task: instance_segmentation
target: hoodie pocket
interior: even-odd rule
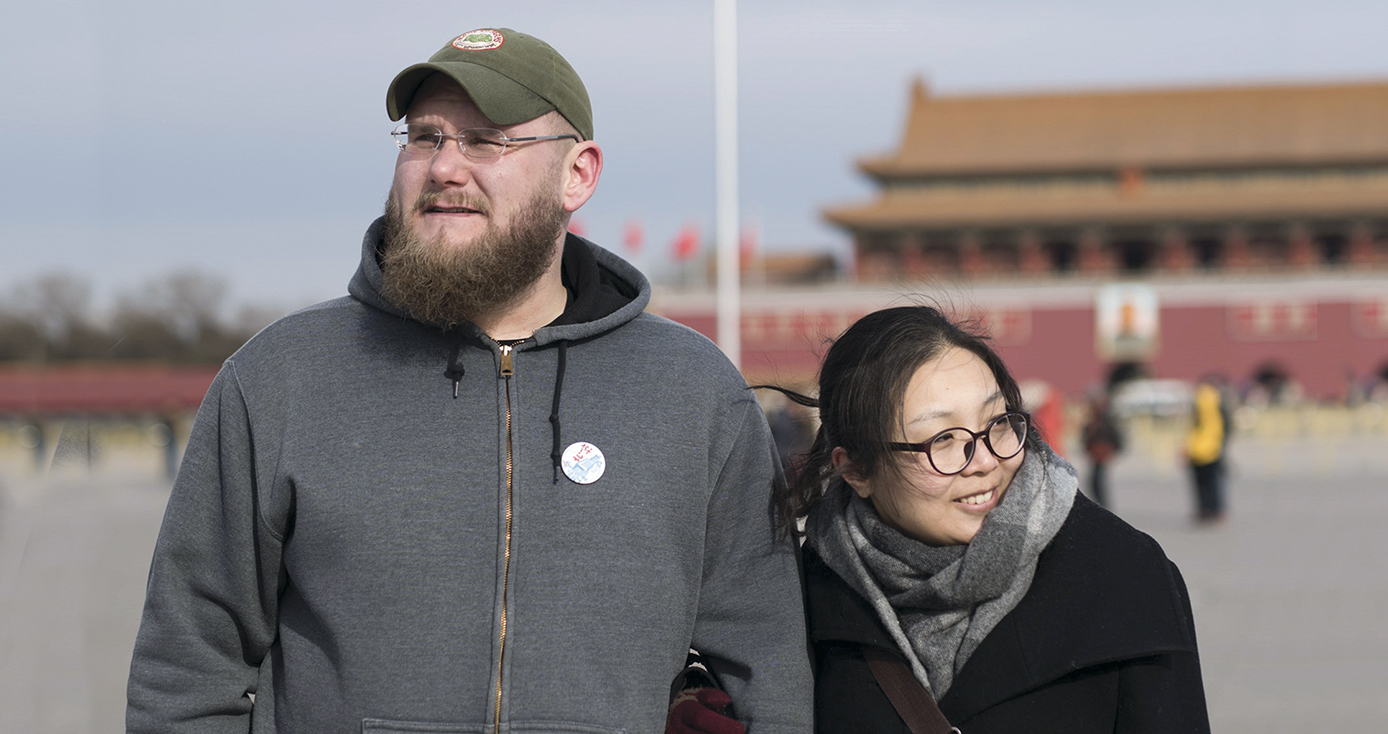
[[[417,722],[397,720],[362,719],[362,734],[485,734],[490,727],[479,724],[459,724],[428,722]]]
[[[511,723],[509,730],[510,734],[625,734],[625,729],[615,729],[587,724],[581,724],[568,722],[536,721]],[[503,726],[503,733],[507,728]]]
[[[490,725],[402,721],[398,720],[364,719],[362,723],[362,734],[485,734],[494,730]],[[568,722],[544,721],[519,721],[504,723],[501,728],[502,734],[625,734],[625,730]]]

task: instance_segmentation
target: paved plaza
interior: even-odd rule
[[[1388,680],[1388,628],[1382,621],[1388,596],[1388,437],[1378,431],[1313,438],[1295,433],[1240,436],[1234,448],[1229,523],[1220,527],[1194,528],[1190,522],[1190,491],[1174,460],[1174,443],[1143,439],[1114,467],[1112,508],[1131,523],[1155,536],[1181,568],[1191,590],[1214,732],[1228,734],[1322,731],[1343,734],[1382,732],[1388,717],[1388,698],[1380,690]],[[81,734],[122,731],[125,680],[151,553],[168,490],[154,458],[146,464],[93,470],[69,462],[43,477],[0,465],[0,731],[21,734]]]

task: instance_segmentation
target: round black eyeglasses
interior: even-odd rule
[[[887,447],[893,450],[924,453],[932,466],[939,474],[954,475],[964,471],[974,457],[979,439],[998,460],[1006,460],[1015,456],[1024,448],[1030,418],[1023,412],[1009,411],[990,420],[981,431],[976,432],[962,427],[949,428],[920,443],[890,442]]]

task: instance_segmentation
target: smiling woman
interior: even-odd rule
[[[877,514],[891,527],[931,545],[967,545],[978,532],[987,514],[998,505],[1023,459],[1022,449],[1029,422],[1024,414],[1010,410],[987,365],[970,350],[949,346],[938,356],[918,366],[906,388],[901,415],[906,442],[890,442],[887,448],[914,453],[890,463],[895,470],[868,475],[858,471],[844,447],[834,447],[831,463],[859,497],[870,500]],[[964,422],[984,427],[978,433],[958,425]],[[987,450],[976,449],[981,440]]]
[[[796,533],[796,520],[804,519],[807,612],[816,668],[816,730],[821,733],[946,732],[952,725],[967,733],[1205,732],[1209,729],[1189,602],[1181,576],[1156,542],[1078,494],[1075,470],[1046,445],[1022,407],[1018,384],[985,339],[962,329],[932,307],[890,308],[867,315],[844,332],[829,350],[822,365],[817,400],[787,392],[791,398],[820,410],[821,425],[813,447],[778,495],[786,532]]]

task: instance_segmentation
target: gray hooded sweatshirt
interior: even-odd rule
[[[707,656],[751,734],[810,731],[812,687],[795,550],[774,536],[768,497],[779,466],[764,418],[741,377],[713,344],[692,330],[644,312],[651,291],[645,277],[618,257],[572,235],[565,248],[585,248],[617,310],[590,321],[546,326],[508,351],[468,324],[448,332],[409,319],[380,296],[379,219],[365,236],[362,263],[346,297],[301,310],[266,328],[225,363],[199,411],[159,534],[131,670],[127,724],[130,732],[450,732],[652,734],[663,730],[670,684],[691,645]],[[597,447],[606,461],[597,480],[557,465],[560,452],[581,441]]]

